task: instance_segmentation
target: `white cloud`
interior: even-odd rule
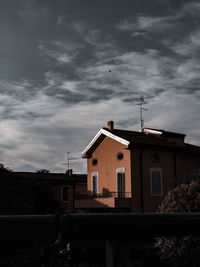
[[[186,142],[195,144],[200,146],[200,141],[197,132],[198,126],[200,122],[199,111],[199,100],[195,96],[186,94],[180,94],[177,92],[166,92],[151,100],[148,104],[149,111],[145,114],[146,122],[146,127],[150,127],[154,126],[155,128],[159,128],[171,131],[185,133],[186,135]]]
[[[118,25],[117,24],[117,28],[121,31],[131,31],[138,35],[139,34],[145,35],[145,32],[161,32],[166,29],[171,28],[173,25],[172,21],[172,17],[152,17],[144,15],[139,15],[138,14],[137,19],[133,18],[129,17],[131,18],[126,19]]]
[[[188,36],[183,40],[180,42],[173,45],[172,45],[171,49],[176,53],[180,55],[185,57],[190,56],[190,57],[192,56],[196,57],[197,53],[199,53],[200,51],[200,45],[199,47],[200,41],[200,30],[195,30]]]
[[[53,49],[50,49],[46,47],[45,46],[40,44],[38,47],[39,49],[43,54],[43,55],[55,60],[56,60],[57,64],[68,64],[72,62],[75,57],[76,57],[77,53],[70,54],[66,52],[61,51]]]
[[[43,22],[48,20],[50,16],[51,12],[50,8],[49,8],[46,6],[37,6],[34,0],[30,0],[28,1],[21,1],[19,8],[17,12],[19,18],[25,22],[25,27],[29,27],[31,28],[43,23]]]
[[[145,36],[145,34],[150,33],[167,33],[164,31],[169,30],[173,31],[172,32],[183,25],[183,20],[188,20],[189,17],[190,22],[193,20],[198,22],[200,8],[200,4],[196,2],[192,1],[191,3],[185,3],[182,7],[181,9],[176,12],[174,12],[165,16],[159,17],[151,16],[144,14],[140,14],[136,16],[138,17],[131,17],[127,18],[119,23],[119,24],[115,26],[121,31],[124,31],[133,32],[132,36],[134,37],[138,35],[139,34]],[[181,27],[180,30],[182,30]]]
[[[98,30],[92,30],[88,32],[88,33],[85,37],[85,41],[94,46],[100,49],[104,49],[112,47],[112,43],[113,41],[110,35],[108,34],[106,34],[106,35]]]
[[[81,84],[80,82],[76,81],[64,81],[62,85],[59,87],[68,91],[74,92],[78,92],[79,87]]]
[[[57,21],[57,25],[60,25],[62,22],[62,16],[58,16]]]

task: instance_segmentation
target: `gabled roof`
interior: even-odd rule
[[[86,154],[97,141],[101,135],[107,136],[114,140],[118,141],[118,142],[127,146],[131,143],[130,142],[122,137],[119,137],[121,136],[115,134],[113,129],[111,132],[110,130],[106,128],[103,128],[99,130],[99,131],[89,144],[81,154],[83,158],[84,156],[85,158]]]
[[[128,147],[133,147],[137,145],[143,145],[165,147],[172,147],[176,148],[181,147],[194,152],[200,152],[200,148],[196,146],[195,147],[191,145],[187,144],[187,146],[184,142],[184,140],[185,134],[178,133],[161,130],[149,128],[146,128],[139,132],[137,131],[132,131],[116,129],[102,128],[96,135],[85,149],[81,154],[83,158],[87,157],[88,153],[92,152],[106,136]],[[176,138],[177,140],[181,140],[181,142],[173,142],[168,140],[168,138]]]
[[[56,185],[67,184],[86,183],[87,181],[87,175],[85,174],[75,174],[69,175],[65,173],[46,173],[28,172],[13,172],[16,173],[16,174],[26,178],[35,179],[40,182],[44,182],[48,184]]]

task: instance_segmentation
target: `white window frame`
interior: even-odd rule
[[[163,182],[162,169],[160,168],[150,168],[150,173],[151,185],[150,184],[151,188],[150,191],[151,189],[151,196],[163,196]],[[152,191],[152,172],[155,171],[160,172],[161,184],[161,194],[153,194]]]
[[[61,202],[63,202],[64,203],[69,201],[69,199],[67,200],[63,200],[63,188],[66,187],[68,188],[68,191],[72,189],[71,188],[69,185],[64,185],[62,186],[61,195]],[[69,195],[68,196],[69,198]]]
[[[98,176],[98,172],[92,172],[91,175],[91,191],[94,196],[93,187],[93,176],[96,176],[97,178],[97,196],[98,198],[99,191],[99,187],[98,178],[99,180]]]
[[[126,177],[125,168],[123,167],[119,168],[117,168],[116,171],[116,191],[117,195],[119,191],[118,188],[118,179],[117,176],[118,178],[117,174],[120,173],[124,173],[125,175],[125,190],[124,194],[126,191]]]

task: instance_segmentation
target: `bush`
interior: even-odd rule
[[[167,238],[163,237],[157,238],[156,247],[160,258],[164,266],[187,266],[194,267],[199,266],[200,258],[200,239],[194,236],[185,236],[181,237],[177,237]],[[200,184],[196,182],[192,182],[189,184],[184,184],[177,187],[168,193],[159,207],[157,212],[164,213],[173,213],[177,212],[181,213],[188,212],[200,212]]]

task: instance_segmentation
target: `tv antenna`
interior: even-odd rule
[[[67,152],[67,161],[68,171],[70,167],[70,152]]]
[[[147,111],[149,109],[143,108],[143,105],[147,104],[144,99],[146,99],[142,96],[140,96],[140,103],[138,104],[140,107],[140,116],[141,128],[141,132],[143,130],[144,126],[143,111],[143,110]]]

